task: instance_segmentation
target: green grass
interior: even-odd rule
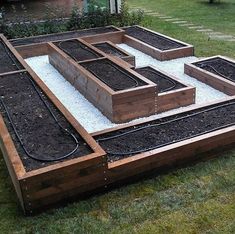
[[[186,168],[177,170],[118,189],[112,191],[103,195],[95,196],[86,200],[71,204],[63,208],[50,210],[35,217],[24,217],[18,204],[16,196],[2,156],[0,154],[0,233],[80,233],[85,234],[96,233],[148,233],[212,233],[235,233],[235,150],[222,154],[216,159],[205,162]],[[235,43],[214,41],[208,41],[208,38],[201,33],[186,29],[153,17],[146,17],[144,24],[155,30],[196,45],[196,56],[207,56],[217,54],[222,54],[235,57]],[[164,1],[160,0],[155,1],[129,0],[133,4],[139,4],[150,9],[156,9],[160,12],[174,16],[183,15],[196,20],[196,15],[204,17],[204,25],[208,23],[208,27],[225,32],[229,32],[231,25],[235,22],[229,22],[223,19],[208,11],[208,5],[195,0]],[[222,4],[223,12],[219,9],[220,5],[216,5],[220,14],[231,16],[231,12],[235,4],[225,8]],[[206,22],[205,17],[215,18],[215,23]],[[189,6],[193,9],[191,13],[185,11],[185,6]],[[173,9],[173,5],[177,5],[177,10]]]

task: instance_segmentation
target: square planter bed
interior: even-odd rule
[[[135,67],[135,57],[124,50],[118,47],[113,43],[109,41],[103,41],[105,42],[101,42],[93,44],[92,45],[98,49],[102,51],[108,55],[120,58],[125,61],[129,63]]]
[[[213,57],[212,57],[200,60],[194,63],[189,64],[185,64],[185,73],[215,88],[229,95],[235,95],[235,61],[231,59],[221,56],[215,56]]]
[[[113,122],[118,123],[124,122],[138,117],[149,116],[155,113],[155,109],[156,85],[142,76],[130,69],[118,60],[109,56],[109,57],[97,59],[85,62],[78,63],[59,50],[52,44],[50,44],[49,55],[49,60],[52,65],[78,90],[104,114]]]
[[[146,66],[148,67],[144,67],[134,68],[133,70],[150,80],[156,84],[158,89],[156,102],[157,102],[156,106],[157,112],[158,113],[185,106],[190,105],[195,103],[195,95],[196,91],[195,87],[193,87],[179,80],[173,76],[161,71],[157,70],[150,66]]]
[[[0,142],[1,149],[21,205],[26,214],[32,214],[45,208],[53,204],[65,201],[75,196],[80,195],[103,185],[106,181],[104,173],[107,167],[105,153],[93,139],[71,115],[45,85],[20,57],[16,53],[13,48],[9,45],[8,49],[18,56],[18,61],[25,70],[9,72],[0,75]]]
[[[115,42],[120,43],[124,34],[124,31],[120,29],[113,26],[106,26],[108,27],[103,27],[87,29],[83,30],[73,31],[43,35],[24,38],[13,39],[9,41],[11,42],[11,43],[17,50],[23,58],[27,58],[37,56],[46,55],[48,54],[47,43],[50,42],[65,40],[70,39],[81,38],[85,37],[88,41],[92,40],[96,42],[98,39],[98,41],[102,40],[110,40]]]
[[[172,168],[183,164],[208,158],[225,149],[230,148],[235,146],[235,115],[233,114],[235,110],[235,97],[228,98],[223,101],[212,103],[211,104],[189,109],[188,111],[168,116],[163,118],[150,121],[141,121],[135,124],[129,124],[91,134],[107,153],[108,160],[107,183],[114,184],[120,181],[137,177],[139,174],[154,170],[159,171],[163,168]]]
[[[123,42],[130,46],[147,54],[161,61],[173,59],[182,57],[191,56],[194,54],[194,47],[191,45],[164,35],[142,27],[138,26],[132,26],[124,28],[125,32],[125,36],[124,37]]]

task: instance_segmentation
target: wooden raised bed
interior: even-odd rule
[[[129,140],[118,138],[118,149],[111,145],[113,144],[104,145],[100,139],[125,133],[128,130],[135,130],[141,127],[156,123],[160,124],[166,121],[173,120],[180,117],[188,115],[196,111],[200,111],[206,108],[210,108],[233,101],[235,106],[235,96],[221,101],[201,106],[191,108],[187,111],[165,117],[158,120],[143,121],[133,124],[129,124],[94,133],[92,135],[107,152],[108,161],[107,182],[108,183],[107,187],[112,186],[116,184],[120,184],[120,182],[136,178],[141,174],[154,170],[155,172],[160,171],[164,168],[172,168],[176,166],[185,165],[185,163],[191,163],[194,161],[204,160],[224,150],[235,146],[235,123],[234,118],[230,121],[228,116],[227,120],[229,124],[221,129],[216,130],[200,135],[196,135],[178,142],[172,142],[161,147],[143,152],[137,153],[130,156],[125,156],[125,158],[117,158],[113,160],[113,155],[111,158],[109,151],[116,149],[121,151],[125,140],[128,145],[127,151],[130,151],[136,138],[132,135],[126,136]],[[142,135],[138,135],[139,139],[145,139],[148,135]],[[148,138],[146,142],[150,141],[154,137],[151,133],[149,140]],[[180,124],[178,128],[184,128]],[[174,131],[175,129],[169,129],[169,131]],[[167,133],[160,133],[162,136]],[[138,141],[134,143],[138,146]],[[193,123],[189,122],[187,123],[190,125]],[[224,123],[220,125],[224,127]],[[176,126],[177,128],[177,123],[175,121]]]
[[[179,58],[182,57],[190,56],[194,55],[194,47],[191,45],[184,42],[180,41],[159,33],[153,31],[139,26],[133,26],[124,28],[125,32],[125,35],[122,42],[153,57],[161,61]],[[162,42],[160,47],[159,43],[160,39]],[[143,34],[143,40],[142,38],[141,34]],[[149,41],[151,38],[151,42]]]
[[[49,42],[49,61],[67,80],[105,115],[113,122],[120,123],[136,118],[145,116],[149,116],[155,113],[155,109],[156,85],[132,70],[121,61],[109,56],[103,59],[99,59],[88,61],[86,63],[96,62],[100,60],[108,61],[112,64],[116,66],[124,72],[140,82],[142,85],[138,87],[114,91],[110,86],[106,84],[89,71],[84,68],[85,62],[81,63],[78,63],[67,55],[53,44]]]
[[[113,43],[109,41],[105,41],[93,44],[92,45],[98,49],[111,56],[117,57],[120,58],[125,61],[129,63],[135,67],[135,56],[132,55],[128,53],[124,50],[120,48]]]
[[[156,103],[156,112],[159,113],[173,109],[181,107],[190,105],[195,103],[196,88],[191,86],[171,75],[159,70],[157,70],[153,67],[149,66],[145,67],[139,67],[132,70],[134,70],[146,78],[157,84],[158,93],[157,91],[156,96],[157,94]]]
[[[212,57],[206,58],[190,64],[185,64],[184,69],[185,74],[186,74],[195,78],[215,88],[227,94],[228,95],[235,95],[235,61],[226,57],[220,56],[214,56]],[[220,60],[225,61],[231,63],[231,67],[233,67],[233,72],[231,78],[232,79],[227,79],[221,74],[215,72],[216,70],[213,73],[213,66],[211,71],[211,65],[209,65],[208,69],[207,66],[208,62],[212,65],[214,60]],[[227,73],[229,69],[225,67],[224,67],[222,72],[223,72]]]
[[[60,116],[64,117],[63,124],[68,124],[79,137],[79,142],[84,142],[89,148],[89,153],[84,155],[75,156],[71,159],[67,159],[62,161],[41,163],[37,162],[35,168],[29,170],[26,163],[28,159],[32,163],[37,161],[26,157],[24,152],[17,142],[17,138],[8,120],[6,122],[6,111],[3,111],[0,116],[0,146],[20,202],[23,209],[26,214],[32,214],[51,205],[78,195],[104,185],[106,182],[105,172],[107,168],[105,153],[97,143],[93,139],[74,118],[30,68],[2,35],[1,37],[6,43],[6,45],[14,55],[25,70],[11,72],[0,74],[0,83],[4,81],[4,86],[9,83],[9,87],[3,89],[1,93],[5,92],[4,97],[4,103],[7,99],[9,89],[13,98],[20,94],[12,89],[19,88],[22,82],[29,82],[25,76],[30,77],[38,88],[44,93],[43,97],[53,109],[56,113],[57,119]],[[22,103],[29,102],[34,98],[24,99]],[[19,85],[12,85],[17,81]],[[13,79],[11,83],[8,82],[9,79]],[[19,91],[24,93],[27,89]],[[9,107],[8,111],[12,112]],[[1,111],[3,107],[1,103]],[[80,150],[81,144],[78,148]],[[17,128],[21,127],[17,125]]]
[[[24,59],[26,58],[44,55],[47,55],[48,53],[47,43],[50,42],[65,40],[69,39],[82,38],[86,39],[89,42],[90,38],[94,38],[95,42],[97,41],[104,40],[114,41],[115,42],[120,43],[124,34],[124,31],[116,27],[112,26],[108,26],[106,27],[98,28],[94,28],[76,31],[65,32],[63,33],[58,33],[43,35],[24,38],[19,38],[10,40],[11,43],[16,49],[19,53]]]

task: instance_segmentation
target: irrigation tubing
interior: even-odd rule
[[[38,90],[34,82],[31,78],[27,76],[32,85],[34,89],[45,106],[55,121],[62,131],[71,136],[76,144],[76,145],[73,150],[72,150],[68,153],[58,157],[52,156],[49,157],[55,157],[50,159],[48,158],[44,158],[35,156],[30,153],[29,152],[26,148],[23,141],[20,136],[12,119],[9,111],[3,99],[4,99],[1,95],[0,100],[4,108],[8,118],[19,141],[23,149],[28,156],[29,157],[35,160],[45,162],[52,162],[60,160],[67,158],[73,154],[75,152],[76,152],[79,146],[79,143],[75,135],[61,125],[51,109],[45,101]],[[6,52],[9,57],[12,61],[18,68],[19,70],[19,67],[12,57],[9,53],[5,44],[3,43],[2,43],[4,46]]]
[[[214,72],[220,76],[222,76],[224,78],[234,82],[234,79],[233,79],[229,77],[224,75],[220,72],[214,67],[211,65],[206,63],[212,62],[210,61],[203,61],[202,63],[198,63],[198,65],[202,68],[208,67],[212,69]],[[224,62],[235,68],[235,65],[234,65],[230,63],[225,60],[224,61]]]
[[[177,83],[173,80],[163,75],[159,72],[152,70],[148,70],[147,68],[143,68],[141,69],[156,75],[162,78],[163,79],[164,79],[170,82],[172,85],[169,87],[161,90],[161,92],[166,92],[172,90],[176,87]]]
[[[221,105],[209,108],[210,109],[203,110],[196,113],[193,113],[186,116],[184,116],[167,121],[162,123],[154,124],[142,127],[125,132],[117,135],[103,138],[97,139],[97,142],[102,142],[111,140],[124,136],[134,133],[138,131],[144,130],[149,128],[156,127],[168,124],[176,121],[185,119],[191,117],[207,112],[218,109],[222,107],[230,106],[231,105],[235,104],[235,102],[230,102],[232,103],[228,103]],[[113,155],[118,155],[122,156],[135,154],[144,152],[152,150],[171,144],[172,143],[163,143],[165,144],[158,145],[144,149],[139,150],[135,151],[123,152],[118,152],[106,151],[108,154]],[[208,133],[218,130],[235,125],[235,123],[231,123],[226,125],[225,125],[214,128],[195,135],[194,136],[186,137],[182,139],[177,140],[172,142],[175,143],[195,137]]]
[[[127,89],[135,88],[139,86],[139,82],[128,73],[126,72],[122,69],[117,66],[114,65],[110,62],[108,62],[109,65],[117,70],[129,78],[136,83],[134,84],[136,85],[134,85],[130,87],[126,88]],[[99,79],[108,86],[110,87],[110,84],[102,78],[98,76],[95,72],[92,71],[88,68],[86,68],[87,70]],[[113,87],[113,89],[118,90],[124,90],[122,89]]]

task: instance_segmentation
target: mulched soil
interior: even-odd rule
[[[159,71],[155,70],[154,68],[148,67],[143,67],[141,68],[135,68],[134,71],[135,71],[156,84],[157,84],[157,88],[159,93],[165,92],[168,91],[180,89],[185,87],[186,86],[172,79]]]
[[[94,46],[105,53],[109,55],[115,56],[117,57],[121,57],[119,58],[124,57],[128,55],[124,53],[120,50],[115,47],[114,47],[108,43],[104,42],[105,43],[99,43],[92,45]]]
[[[14,71],[16,71],[20,69],[23,69],[23,67],[18,61],[13,54],[7,47],[4,42],[0,39],[0,74],[3,73]]]
[[[64,40],[73,38],[77,38],[81,37],[88,36],[105,33],[114,32],[119,31],[111,26],[109,27],[105,27],[95,28],[83,30],[75,31],[53,34],[46,35],[40,36],[36,36],[32,37],[15,39],[11,41],[12,45],[15,46],[25,45],[37,43],[48,42],[53,41]]]
[[[181,43],[177,42],[176,42],[163,36],[159,35],[156,34],[143,29],[136,26],[134,26],[130,27],[124,28],[126,34],[154,47],[160,50],[167,50],[179,48],[187,46]]]
[[[33,87],[29,79],[30,75],[27,73],[19,73],[12,75],[7,75],[0,78],[0,94],[6,106],[20,136],[28,152],[42,159],[49,158],[55,159],[64,154],[67,154],[75,148],[76,144],[73,138],[67,134],[59,127]],[[2,103],[0,101],[0,111],[18,152],[25,167],[26,171],[37,169],[54,163],[56,162],[42,162],[29,158],[16,136]],[[36,86],[39,91],[41,92],[43,99],[51,109],[61,125],[66,128],[78,138],[79,146],[77,150],[67,159],[70,159],[89,154],[93,152],[91,149],[76,131],[68,122],[62,114],[44,94],[40,88]]]
[[[96,138],[99,142],[99,143],[108,154],[108,161],[111,162],[119,160],[123,158],[129,157],[137,153],[132,154],[129,152],[134,151],[149,151],[149,148],[158,148],[164,145],[168,145],[185,139],[191,138],[199,134],[203,134],[207,131],[213,131],[213,129],[224,126],[228,124],[232,124],[235,125],[235,101],[230,101],[224,102],[225,105],[229,103],[232,105],[217,108],[213,110],[208,110],[212,107],[218,106],[218,104],[210,106],[196,110],[168,117],[153,121],[140,125],[116,131],[98,136]],[[125,133],[131,130],[137,129],[142,127],[146,127],[155,124],[160,124],[158,123],[166,123],[166,124],[159,126],[153,126],[149,128],[144,129],[110,140],[103,141],[99,141],[99,139],[105,138],[116,135]],[[189,114],[193,113],[199,113],[199,114],[190,117]],[[188,117],[180,120],[176,120],[176,119],[184,116]],[[207,112],[201,113],[198,112],[203,110],[207,110]],[[126,153],[126,155],[120,155],[120,153]],[[174,119],[176,121],[166,122]]]
[[[194,63],[194,65],[205,70],[222,77],[235,82],[235,63],[233,63],[227,60],[220,58],[212,58],[214,59],[205,60],[200,62]]]
[[[63,41],[54,43],[57,46],[63,51],[70,56],[76,61],[81,61],[98,58],[102,57],[101,55],[88,47],[82,43],[74,39],[74,40]]]
[[[115,91],[128,89],[146,85],[146,83],[127,71],[112,62],[107,59],[101,59],[103,60],[98,60],[89,62],[85,62],[80,64],[81,65],[99,79]]]

